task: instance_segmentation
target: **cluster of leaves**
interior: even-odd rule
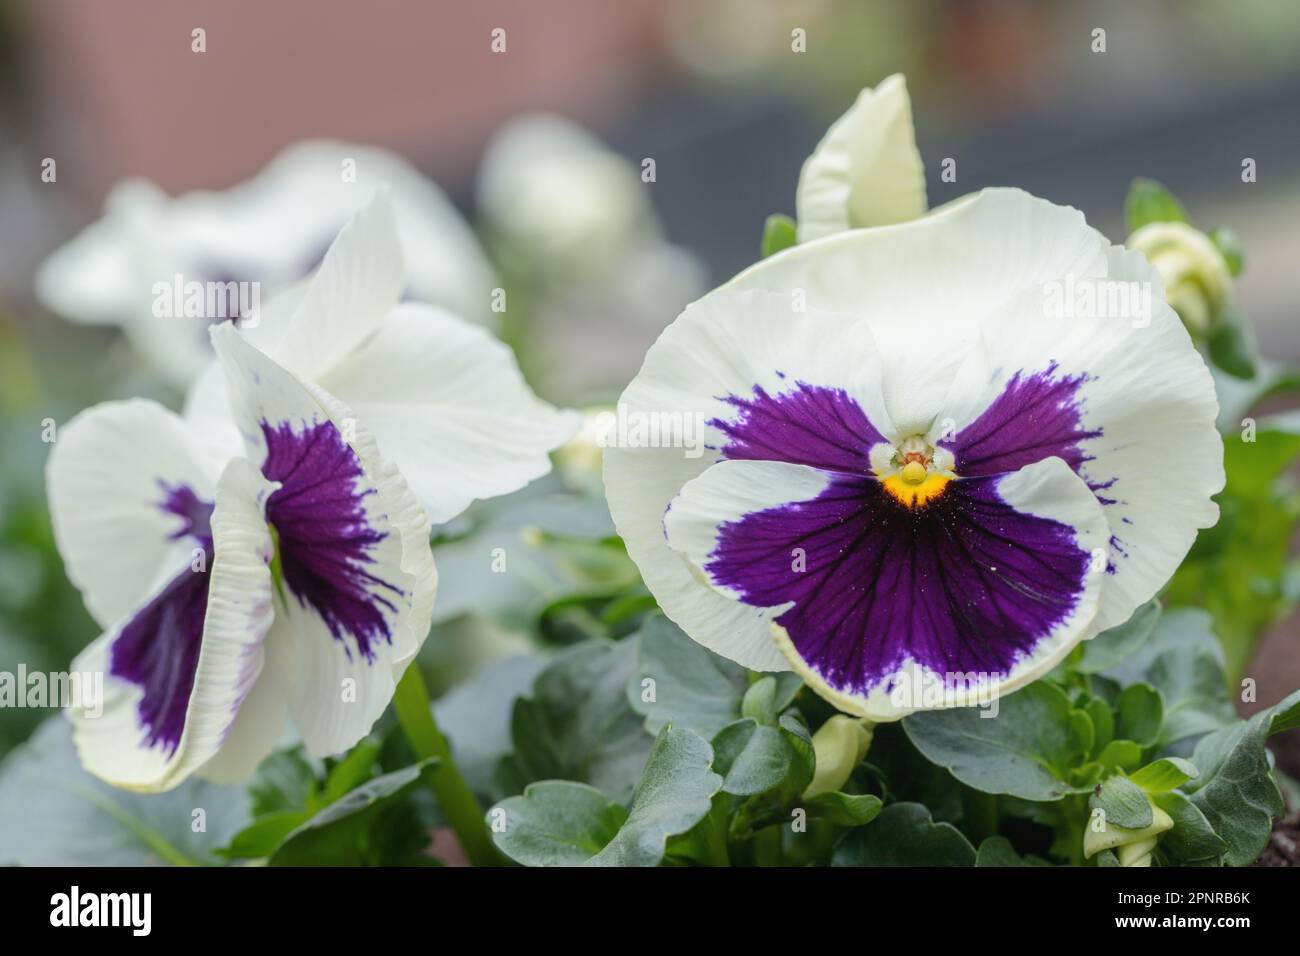
[[[816,768],[810,732],[829,711],[791,675],[754,675],[696,645],[661,616],[652,618],[631,638],[582,644],[555,658],[537,677],[532,694],[515,703],[514,751],[502,760],[520,793],[501,799],[488,814],[500,851],[523,865],[716,865],[720,864],[981,865],[1117,862],[1110,849],[1085,860],[1083,835],[1102,810],[1109,825],[1135,831],[1151,826],[1154,806],[1174,820],[1155,851],[1161,864],[1244,865],[1258,857],[1283,806],[1264,745],[1268,735],[1300,724],[1300,693],[1246,721],[1235,719],[1226,689],[1221,652],[1201,611],[1162,612],[1152,603],[1125,625],[1088,642],[1052,675],[1000,701],[995,717],[973,708],[915,714],[896,727],[878,727],[872,748],[840,791],[805,797]]]

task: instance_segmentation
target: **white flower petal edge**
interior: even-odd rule
[[[863,89],[852,107],[831,126],[802,168],[796,194],[797,232],[800,243],[850,229],[886,225],[920,218],[927,209],[924,169],[915,141],[911,105],[903,75],[895,73],[873,88]]]
[[[206,584],[199,579],[202,570],[187,560],[161,574],[149,600],[91,644],[72,664],[74,672],[103,674],[104,698],[90,707],[68,710],[80,759],[87,770],[114,785],[135,791],[170,790],[220,752],[242,705],[262,671],[262,644],[271,622],[270,540],[260,509],[267,485],[245,460],[233,460],[218,480],[211,518],[212,553],[202,558],[211,565]],[[197,656],[187,697],[183,697],[185,680],[177,675],[189,665],[192,653]],[[197,602],[200,590],[206,593],[201,613]]]
[[[352,410],[378,442],[381,453],[396,464],[434,523],[454,517],[474,500],[515,491],[550,470],[549,452],[567,441],[580,426],[580,416],[539,401],[526,384],[510,351],[487,332],[433,306],[398,302],[401,285],[393,280],[397,248],[387,199],[381,196],[359,213],[338,238],[295,308],[272,303],[259,326],[242,332],[248,340],[303,381],[320,388]],[[220,434],[229,403],[219,394],[226,386],[222,378],[207,371],[187,397],[186,414],[197,430]]]
[[[395,467],[380,456],[374,441],[348,408],[322,391],[303,384],[247,342],[231,327],[220,327],[211,334],[233,398],[236,419],[252,460],[282,486],[268,498],[267,517],[277,534],[284,588],[268,643],[287,645],[291,659],[290,712],[310,753],[321,755],[341,752],[366,735],[390,701],[397,682],[428,633],[438,583],[429,543],[429,520]]]
[[[81,413],[61,428],[47,463],[47,495],[56,543],[70,580],[81,591],[89,612],[102,627],[109,627],[142,604],[161,577],[189,564],[191,544],[171,538],[180,528],[180,517],[159,507],[166,491],[160,483],[192,490],[201,500],[212,501],[220,463],[208,456],[182,420],[153,401],[138,399],[101,404]]]

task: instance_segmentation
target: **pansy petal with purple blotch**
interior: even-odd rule
[[[245,460],[231,461],[218,481],[214,502],[206,502],[188,486],[159,482],[155,507],[181,521],[172,538],[189,549],[187,558],[165,573],[146,601],[88,647],[73,663],[73,672],[103,674],[103,698],[69,710],[74,726],[74,739],[84,767],[105,780],[128,789],[166,790],[205,766],[224,748],[244,702],[262,673],[263,642],[271,622],[270,542],[261,510],[268,484]]]
[[[290,656],[288,697],[291,715],[311,753],[322,755],[340,752],[365,735],[390,701],[397,680],[428,632],[436,586],[427,518],[395,468],[378,454],[375,442],[346,407],[321,390],[304,384],[229,328],[213,331],[213,341],[225,372],[237,422],[252,460],[277,487],[267,497],[266,518],[277,541],[282,592],[269,642],[284,642]]]
[[[1094,548],[1105,548],[1106,526],[1096,499],[1061,460],[1050,459],[1010,475],[949,482],[941,494],[918,508],[903,504],[876,479],[779,462],[722,461],[685,486],[664,519],[669,545],[687,557],[713,587],[764,614],[795,669],[841,708],[879,720],[893,719],[922,706],[922,690],[957,696],[971,675],[979,675],[991,694],[1012,690],[1054,665],[1072,646],[1095,612],[1102,574],[1093,561]]]
[[[168,487],[184,489],[201,501],[212,502],[220,464],[208,457],[180,418],[153,401],[135,400],[97,404],[60,428],[52,445],[46,471],[48,500],[55,537],[68,577],[81,591],[87,607],[101,627],[108,628],[139,608],[178,567],[187,566],[192,545],[176,536],[184,527],[184,518],[173,509],[159,507]]]

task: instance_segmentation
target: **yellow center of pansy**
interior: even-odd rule
[[[910,508],[919,508],[940,495],[950,480],[954,477],[949,468],[942,466],[951,464],[951,455],[946,452],[939,452],[922,437],[914,436],[898,444],[889,458],[888,465],[877,470],[883,487],[901,503]]]

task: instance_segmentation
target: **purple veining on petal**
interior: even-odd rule
[[[761,387],[755,386],[752,397],[727,396],[721,399],[738,410],[733,420],[713,419],[708,423],[724,433],[728,440],[722,451],[723,458],[782,461],[807,465],[848,474],[871,475],[869,448],[886,440],[867,417],[860,405],[843,390],[797,382],[792,390],[770,395]]]
[[[212,541],[212,533],[210,523],[215,504],[203,500],[187,485],[172,485],[161,479],[159,485],[164,493],[163,501],[158,505],[163,511],[181,518],[183,523],[181,527],[170,536],[170,540],[177,540],[189,536],[210,549]]]
[[[397,611],[391,597],[403,595],[402,590],[369,572],[366,566],[373,563],[372,549],[388,535],[369,525],[363,500],[375,491],[364,487],[364,475],[359,460],[332,423],[323,422],[296,429],[288,421],[273,425],[260,423],[268,453],[261,470],[267,478],[282,483],[268,498],[265,516],[277,534],[284,582],[302,606],[314,609],[351,658],[350,637],[364,660],[374,661],[376,641],[391,642],[389,616]]]
[[[1081,401],[1078,394],[1080,387],[1088,378],[1084,374],[1056,377],[1057,365],[1053,362],[1043,371],[1027,375],[1022,371],[1014,374],[1003,390],[975,420],[956,434],[948,445],[955,458],[954,471],[963,478],[986,476],[1013,471],[1051,456],[1059,456],[1078,474],[1088,480],[1081,469],[1091,458],[1081,449],[1081,442],[1101,436],[1101,429],[1088,430],[1083,427]],[[1096,489],[1108,487],[1111,481],[1090,486]]]
[[[201,500],[191,487],[159,481],[164,494],[159,509],[182,519],[182,525],[169,539],[192,538],[206,555],[198,570],[184,569],[120,630],[109,651],[109,674],[139,686],[143,692],[137,711],[144,730],[144,744],[149,747],[161,747],[168,756],[175,752],[184,730],[186,714],[196,675],[206,614],[210,576],[209,570],[212,536],[210,520],[214,504]]]
[[[865,694],[911,659],[942,675],[965,673],[1006,674],[1073,611],[1083,591],[1090,558],[1067,525],[1016,511],[996,491],[1002,476],[952,482],[942,495],[919,509],[902,505],[874,479],[835,475],[818,498],[752,513],[720,526],[717,546],[705,566],[714,581],[733,590],[746,603],[763,608],[794,602],[778,619],[800,655],[833,689]],[[804,549],[804,570],[796,570],[796,549]]]

